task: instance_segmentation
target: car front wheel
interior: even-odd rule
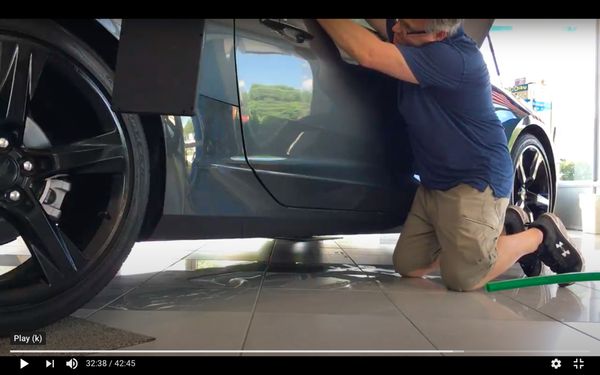
[[[109,109],[113,73],[91,48],[55,23],[48,21],[1,20],[0,28],[0,337],[18,331],[36,329],[68,315],[83,305],[103,288],[115,275],[136,240],[143,219],[148,193],[148,151],[141,124],[137,116],[116,114]]]

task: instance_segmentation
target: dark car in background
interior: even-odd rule
[[[103,20],[2,20],[0,28],[0,245],[0,334],[40,327],[70,314],[99,292],[113,278],[136,241],[210,238],[277,237],[304,239],[320,235],[400,231],[419,182],[412,169],[412,156],[401,116],[396,109],[396,82],[389,77],[359,66],[337,48],[314,20],[219,19],[202,21],[201,50],[194,116],[114,112],[111,102],[118,49],[120,23]],[[556,176],[552,146],[552,130],[506,92],[494,87],[493,98],[498,116],[504,124],[515,167],[514,201],[535,217],[554,208]],[[176,62],[186,51],[171,49],[163,55]],[[20,237],[26,251],[18,250],[14,240]]]

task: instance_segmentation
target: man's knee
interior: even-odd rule
[[[403,269],[405,270],[396,270],[396,272],[400,274],[402,277],[413,278],[420,278],[428,274],[429,273],[427,269],[415,270]]]
[[[423,275],[417,275],[413,273],[417,270],[417,268],[414,263],[414,259],[410,259],[401,252],[396,250],[393,256],[393,263],[395,271],[404,277],[419,277]]]
[[[393,262],[395,271],[404,277],[422,277],[428,274],[437,263],[428,264],[420,262],[419,263],[415,262],[415,259],[410,258],[407,256],[403,257],[396,254],[393,258]]]
[[[451,290],[461,292],[466,292],[475,290],[477,285],[482,278],[472,276],[472,272],[468,272],[468,270],[462,269],[455,267],[441,267],[441,273],[442,279],[446,287]]]

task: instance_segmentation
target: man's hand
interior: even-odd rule
[[[354,59],[361,65],[371,69],[376,70],[401,80],[413,83],[419,83],[408,66],[399,49],[391,43],[379,40],[374,34],[364,28],[349,20],[337,19],[317,19],[319,23],[325,30],[338,46]]]

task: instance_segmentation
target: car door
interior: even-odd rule
[[[343,56],[315,20],[271,19],[244,19],[235,21],[235,49],[244,144],[248,161],[263,185],[280,204],[292,207],[374,211],[393,211],[400,207],[406,207],[406,199],[411,199],[414,187],[411,170],[410,151],[403,125],[396,106],[396,85],[393,79],[377,72],[360,67],[347,56]]]

